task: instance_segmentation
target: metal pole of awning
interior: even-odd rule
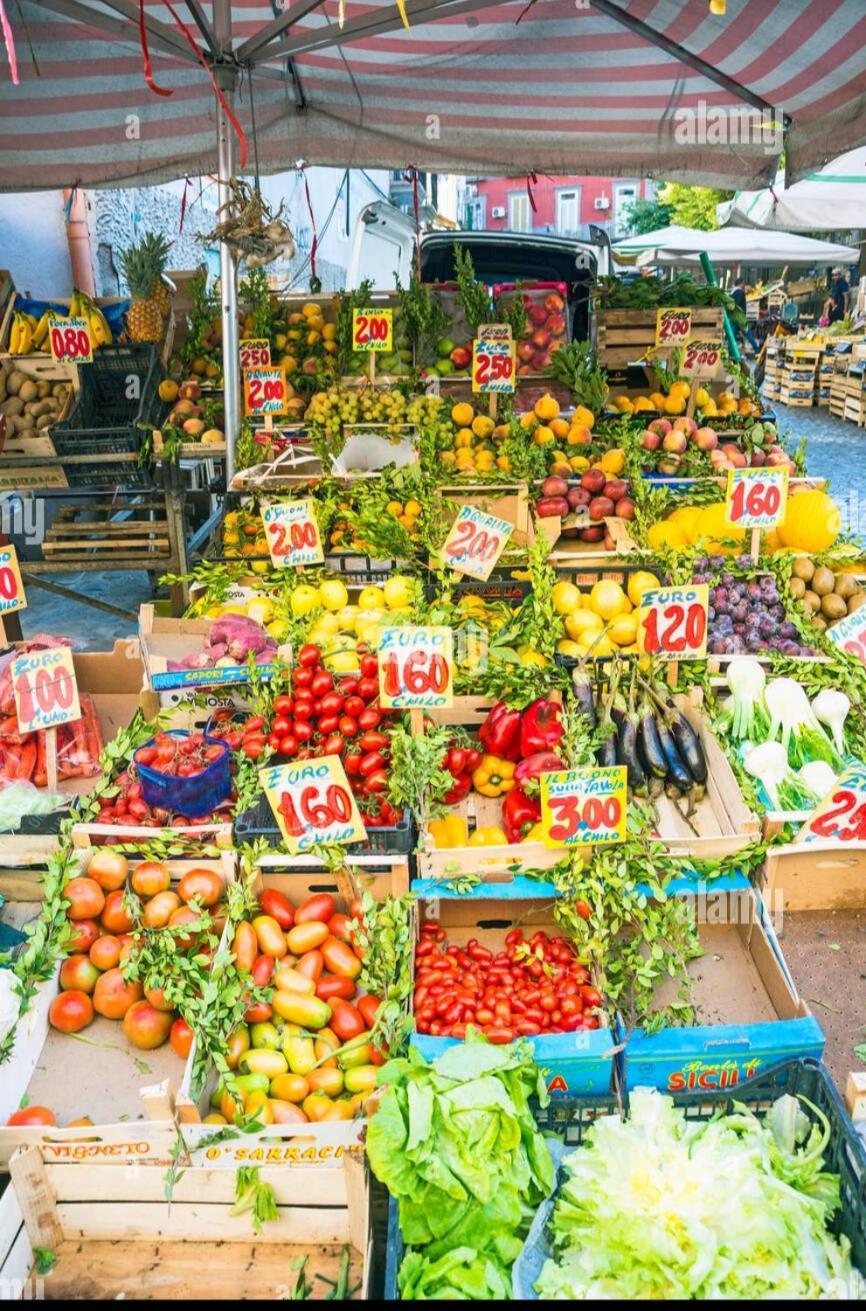
[[[226,453],[225,467],[227,488],[231,483],[234,471],[234,456],[241,425],[236,263],[232,250],[225,241],[220,241],[220,285]],[[218,202],[222,213],[218,216],[221,223],[227,217],[223,207],[231,200],[229,181],[234,175],[235,142],[232,127],[222,106],[218,104],[217,130],[218,144]],[[219,51],[224,54],[231,51],[231,0],[213,0],[213,24],[215,41]],[[236,66],[217,63],[214,68],[214,76],[228,104],[232,107],[238,76]]]
[[[733,360],[739,364],[742,360],[734,331],[727,311],[723,306],[723,326],[729,352]],[[699,257],[701,266],[707,282],[711,286],[719,285],[707,251],[701,251]]]

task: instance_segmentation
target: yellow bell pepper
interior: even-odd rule
[[[507,837],[501,828],[493,826],[477,828],[469,838],[468,845],[472,847],[509,845]]]
[[[522,840],[524,842],[540,842],[543,840],[542,833],[542,826],[540,822],[536,822],[526,833]]]
[[[490,754],[485,754],[477,768],[473,771],[472,780],[475,789],[484,796],[497,797],[513,788],[514,780],[515,762],[502,759]]]
[[[468,845],[468,828],[465,818],[459,815],[453,814],[443,818],[431,820],[428,825],[428,830],[437,849],[449,849]]]

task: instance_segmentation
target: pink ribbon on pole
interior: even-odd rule
[[[421,280],[420,208],[419,191],[419,174],[417,166],[411,165],[404,174],[404,179],[412,182],[414,227],[415,231],[415,256],[417,279]]]
[[[3,0],[0,0],[0,28],[2,32],[9,62],[12,82],[16,86],[20,84],[18,69],[17,56],[13,32],[4,7]]]
[[[316,258],[318,243],[316,224],[306,172],[306,165],[301,161],[298,166],[303,181],[306,201],[310,219],[312,234],[310,252],[310,270],[311,280],[317,278],[316,267]]]
[[[538,178],[536,173],[533,169],[527,173],[526,180],[526,186],[527,194],[532,211],[537,213],[537,205],[534,197],[533,186],[538,184]]]

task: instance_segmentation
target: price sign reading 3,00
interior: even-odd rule
[[[626,825],[627,771],[624,765],[609,767],[588,767],[541,774],[541,820],[544,845],[553,848],[614,844],[624,841]]]
[[[271,359],[270,344],[268,339],[242,339],[239,344],[240,367],[243,372],[271,366]]]
[[[307,851],[317,843],[342,844],[366,840],[366,830],[339,756],[325,756],[320,758],[268,767],[258,772],[261,783],[289,851],[294,854]]]
[[[244,374],[244,388],[245,410],[248,417],[261,414],[283,415],[286,411],[286,382],[283,370],[277,367],[250,370]]]
[[[312,500],[305,499],[263,506],[261,513],[269,550],[275,567],[280,568],[323,562],[324,557],[320,534]]]
[[[641,603],[638,637],[641,652],[665,660],[703,659],[706,655],[709,590],[707,583],[687,587],[668,587],[644,592]]]
[[[691,333],[691,309],[679,307],[666,307],[657,309],[656,336],[656,347],[684,346],[690,339]]]
[[[353,348],[355,352],[366,351],[390,352],[393,347],[393,309],[355,309],[353,319]]]
[[[12,677],[13,691],[20,734],[55,727],[61,724],[78,720],[81,716],[76,677],[70,648],[65,646],[51,648],[16,658],[12,664]]]
[[[463,505],[445,541],[442,552],[446,564],[454,570],[479,580],[487,581],[513,530],[510,523],[495,516],[487,514],[473,506]]]
[[[58,362],[92,363],[92,344],[87,320],[79,317],[61,317],[51,314],[49,318],[49,342],[53,359]]]
[[[866,766],[855,765],[846,769],[839,776],[833,789],[823,800],[798,834],[795,841],[805,843],[824,840],[842,842],[866,842]]]
[[[379,650],[380,703],[386,708],[445,707],[453,704],[453,631],[446,626],[414,627],[405,626],[383,630]]]
[[[726,521],[739,527],[769,529],[784,521],[786,510],[789,472],[787,468],[748,467],[729,469],[726,494]]]
[[[826,632],[828,639],[847,653],[857,658],[866,664],[866,607],[862,607],[853,613],[846,616],[833,624]]]

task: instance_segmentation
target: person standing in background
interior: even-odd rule
[[[850,299],[850,287],[842,267],[838,266],[832,269],[832,277],[830,297],[832,303],[829,308],[829,322],[834,323],[847,318]]]
[[[746,300],[745,281],[744,277],[737,277],[731,295],[733,301],[744,317],[746,316]],[[753,353],[758,353],[759,346],[755,338],[750,325],[747,320],[745,330],[740,325],[736,325],[735,330],[738,338],[747,340]]]

